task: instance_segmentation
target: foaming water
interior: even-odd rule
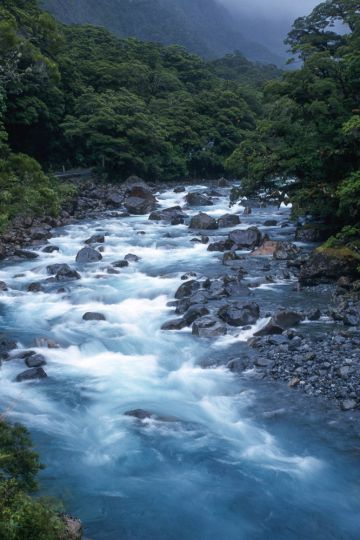
[[[32,349],[46,356],[48,379],[30,383],[15,383],[14,378],[25,367],[16,359],[4,363],[0,372],[2,406],[10,417],[27,425],[47,466],[42,478],[45,493],[60,496],[69,510],[83,519],[89,539],[130,540],[208,540],[327,539],[358,539],[358,511],[356,455],[344,457],[333,439],[339,440],[336,425],[324,424],[322,413],[312,420],[312,432],[303,421],[308,405],[299,398],[299,409],[291,418],[281,417],[265,421],[262,407],[276,406],[271,388],[258,387],[251,373],[241,378],[223,367],[231,356],[243,354],[241,344],[269,321],[265,316],[249,329],[237,331],[213,341],[194,338],[188,329],[178,332],[163,332],[160,326],[174,315],[168,305],[185,271],[194,271],[203,277],[219,270],[219,254],[207,251],[207,246],[191,242],[186,225],[172,226],[149,221],[146,216],[122,219],[110,217],[70,226],[58,231],[50,242],[61,249],[49,255],[41,252],[36,260],[4,266],[0,269],[0,279],[6,281],[10,289],[0,297],[2,327],[18,340],[19,346]],[[81,272],[82,280],[63,284],[65,289],[58,293],[59,284],[48,285],[45,292],[34,294],[25,291],[30,282],[48,279],[46,266],[55,263],[67,263]],[[102,261],[89,265],[75,265],[75,257],[85,239],[101,230],[106,236]],[[262,285],[256,290],[257,301],[285,303],[288,291],[280,279],[273,284]],[[228,190],[223,189],[215,204],[204,210],[216,217],[228,212],[239,213],[243,207],[228,208]],[[238,227],[260,226],[263,219],[288,211],[283,209],[258,210]],[[115,275],[107,273],[109,265],[129,253],[135,253],[141,259]],[[168,191],[157,195],[162,208],[184,204],[184,195]],[[44,336],[59,343],[60,348],[32,347],[34,338]],[[84,321],[82,315],[90,310],[105,315],[105,321]],[[138,408],[153,414],[142,421],[124,413]],[[210,367],[202,368],[204,358]],[[199,209],[188,209],[190,216]]]

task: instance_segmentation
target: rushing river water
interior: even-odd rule
[[[48,379],[26,383],[14,383],[15,376],[25,368],[18,360],[3,363],[0,373],[2,408],[8,408],[10,418],[28,425],[46,467],[41,479],[44,493],[61,497],[67,510],[84,520],[86,537],[95,540],[356,540],[360,539],[360,447],[355,422],[331,406],[302,397],[300,393],[271,382],[262,381],[251,372],[240,377],[224,368],[229,359],[245,354],[245,341],[255,330],[207,341],[194,337],[189,329],[178,332],[161,331],[160,326],[173,316],[173,308],[168,307],[185,271],[211,276],[224,271],[217,253],[207,252],[207,246],[192,242],[186,225],[171,226],[149,221],[147,216],[124,218],[108,217],[72,225],[58,231],[51,241],[61,252],[41,255],[38,259],[0,267],[0,279],[6,281],[10,289],[0,297],[1,326],[24,347],[30,347],[36,337],[45,336],[61,344],[59,349],[34,349],[46,356]],[[281,306],[304,307],[326,301],[314,291],[304,295],[293,291],[293,284],[280,281],[254,290],[254,297],[264,312]],[[46,265],[65,262],[78,269],[83,279],[64,284],[65,290],[59,294],[59,284],[49,284],[45,293],[26,293],[27,284],[46,278]],[[85,239],[100,230],[107,234],[102,262],[77,267],[74,260]],[[271,218],[286,221],[288,209],[258,209],[239,226],[245,228]],[[107,266],[131,252],[142,258],[117,275],[107,274]],[[228,211],[228,190],[222,189],[223,196],[205,211],[216,218]],[[130,409],[143,409],[171,419],[141,421],[123,414]],[[183,195],[168,191],[157,196],[163,208],[183,203]],[[85,322],[81,316],[88,311],[104,313],[106,321]],[[271,228],[271,237],[290,235],[293,229]],[[314,331],[327,330],[325,324],[314,323]],[[230,212],[242,212],[235,206]]]

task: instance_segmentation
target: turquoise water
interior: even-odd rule
[[[357,416],[345,415],[319,401],[312,401],[282,386],[262,381],[251,371],[241,376],[229,372],[225,366],[229,359],[246,353],[245,340],[267,321],[264,317],[252,330],[211,341],[194,338],[189,330],[174,333],[160,331],[161,324],[174,316],[168,305],[185,271],[195,271],[204,276],[222,272],[217,254],[208,252],[206,246],[192,243],[186,227],[148,222],[147,216],[122,219],[110,217],[61,228],[51,242],[61,248],[59,253],[43,254],[36,260],[1,267],[0,278],[9,284],[9,291],[0,297],[1,326],[27,348],[36,337],[47,336],[60,344],[60,349],[35,349],[46,356],[48,380],[30,383],[14,383],[15,375],[24,368],[17,360],[4,363],[0,372],[1,406],[10,408],[10,417],[28,425],[47,468],[42,474],[42,492],[62,498],[67,510],[84,520],[86,537],[93,540],[358,540],[360,536],[360,451]],[[58,285],[48,285],[45,293],[26,293],[26,284],[46,278],[46,265],[64,261],[75,267],[74,258],[86,238],[101,230],[107,234],[102,262],[78,268],[83,279],[65,284],[66,291],[57,293]],[[280,281],[255,290],[255,298],[264,311],[283,305],[306,307],[314,302],[326,301],[319,292],[302,295],[292,292],[292,285]],[[288,209],[258,209],[241,228],[272,218],[286,219]],[[142,257],[118,275],[107,274],[106,267],[130,252]],[[127,411],[142,408],[170,420],[147,419],[144,423],[123,414]],[[215,217],[227,212],[227,189],[208,212]],[[182,202],[183,194],[161,193],[161,206],[168,207]],[[87,311],[100,311],[107,321],[85,322],[81,316]],[[277,228],[271,234],[286,235],[292,230]]]

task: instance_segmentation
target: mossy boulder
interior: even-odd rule
[[[316,285],[322,283],[330,283],[337,280],[342,276],[347,276],[353,279],[359,278],[360,255],[354,251],[347,247],[330,248],[328,247],[320,247],[312,253],[309,259],[302,266],[300,272],[299,280],[302,285]]]

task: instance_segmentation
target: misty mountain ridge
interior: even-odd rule
[[[242,31],[241,18],[234,17],[227,8],[222,5],[216,0],[101,0],[42,0],[42,6],[53,14],[59,20],[66,24],[91,24],[105,27],[114,33],[122,37],[136,37],[142,40],[159,42],[166,45],[177,44],[206,58],[216,58],[237,50],[250,60],[263,63],[283,65],[284,59],[261,44],[244,37]]]

